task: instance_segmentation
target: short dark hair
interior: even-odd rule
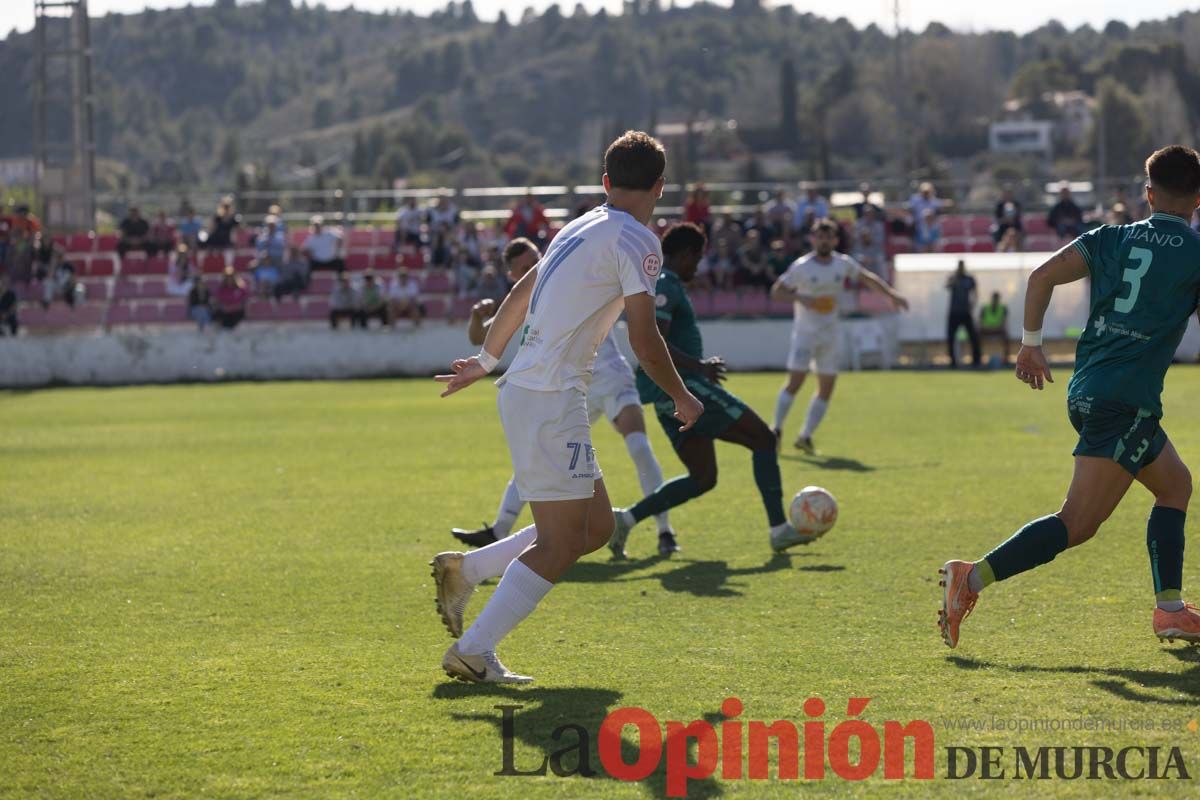
[[[1147,160],[1145,166],[1147,176],[1153,188],[1157,191],[1177,199],[1194,198],[1200,194],[1200,155],[1192,148],[1180,145],[1172,145],[1156,151]]]
[[[604,157],[604,168],[612,186],[616,188],[638,191],[647,191],[653,188],[655,184],[664,174],[666,163],[665,151],[661,143],[653,137],[643,132],[630,130],[614,141],[608,148]]]
[[[811,229],[813,233],[824,231],[837,235],[840,229],[837,223],[833,220],[829,218],[822,218],[815,221]]]
[[[703,228],[694,223],[684,222],[674,224],[668,228],[662,240],[662,249],[665,257],[670,258],[678,254],[695,249],[702,253],[706,247],[707,239]]]
[[[519,237],[510,241],[505,247],[502,256],[505,265],[509,265],[515,259],[528,252],[539,253],[537,246],[530,240],[524,237]]]

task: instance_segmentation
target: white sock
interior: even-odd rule
[[[625,436],[625,443],[631,459],[634,461],[643,495],[647,496],[654,492],[663,482],[663,474],[652,448],[646,432],[635,432]],[[669,512],[664,512],[655,516],[660,532],[670,530]]]
[[[1185,608],[1185,604],[1183,600],[1175,600],[1173,601],[1156,601],[1157,608],[1169,612],[1174,612],[1181,611]]]
[[[458,645],[460,652],[471,656],[495,650],[498,643],[532,612],[543,597],[553,588],[553,584],[541,577],[519,560],[515,560],[509,565],[495,591],[477,618],[460,639]]]
[[[536,539],[537,534],[535,525],[530,525],[520,531],[487,546],[465,553],[463,561],[463,575],[466,580],[476,585],[484,580],[502,575],[511,562],[520,556]]]
[[[497,512],[496,518],[492,526],[498,540],[507,537],[525,505],[520,496],[513,476],[507,485]]]
[[[828,401],[822,399],[818,396],[814,395],[808,407],[804,428],[801,435],[806,438],[811,437],[815,432],[822,420],[828,407]]]
[[[775,430],[783,430],[784,424],[795,399],[795,395],[789,393],[786,388],[780,390],[776,405],[774,423]]]

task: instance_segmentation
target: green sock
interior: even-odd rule
[[[1001,581],[1051,561],[1068,546],[1068,530],[1058,515],[1050,515],[1029,523],[985,556],[978,569],[979,575],[986,585],[993,581]]]
[[[1169,610],[1177,610],[1182,607],[1182,576],[1185,539],[1184,531],[1187,512],[1155,505],[1150,514],[1147,525],[1147,545],[1156,600],[1160,606],[1166,605]]]
[[[770,527],[783,524],[787,520],[783,505],[782,481],[776,448],[772,448],[752,451],[753,475],[764,505]]]
[[[687,502],[703,493],[698,484],[690,475],[685,475],[662,484],[652,493],[629,509],[629,513],[639,522],[644,519],[661,513]]]

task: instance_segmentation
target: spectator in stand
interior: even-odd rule
[[[119,224],[120,237],[117,246],[117,252],[122,258],[129,252],[139,251],[149,254],[153,253],[154,246],[150,239],[150,224],[141,216],[139,207],[135,205],[129,207],[126,217]]]
[[[459,210],[447,195],[441,195],[429,213],[430,227],[435,230],[450,233],[459,224],[460,218]]]
[[[767,292],[774,283],[768,273],[768,255],[759,230],[752,228],[748,232],[743,243],[738,252],[737,269],[734,277],[735,285],[741,287],[758,287]]]
[[[398,270],[390,283],[388,291],[390,318],[393,328],[397,319],[407,317],[413,321],[414,328],[419,326],[425,313],[424,307],[420,301],[421,287],[415,272],[403,270]]]
[[[286,239],[287,228],[288,228],[282,208],[277,202],[268,206],[267,216],[275,218],[279,229],[283,232]]]
[[[994,211],[995,223],[993,229],[993,240],[998,246],[1010,230],[1015,230],[1018,243],[1023,233],[1022,207],[1011,188],[1006,187],[1003,192],[1002,198],[997,204]]]
[[[704,184],[700,183],[695,185],[685,205],[684,214],[685,221],[699,225],[707,232],[711,231],[712,225],[711,210],[709,194]]]
[[[192,283],[187,296],[188,310],[188,316],[197,324],[199,331],[204,331],[213,320],[214,303],[210,290],[202,277],[198,276]]]
[[[874,203],[871,199],[872,190],[868,183],[864,182],[859,184],[859,190],[861,194],[861,200],[852,206],[855,212],[856,220],[861,220],[869,213],[873,213],[875,217],[882,224],[884,217],[883,209]]]
[[[942,199],[937,197],[935,187],[927,181],[920,184],[917,192],[910,197],[908,204],[914,236],[914,243],[920,252],[931,252],[941,236],[940,224],[937,219],[946,203]]]
[[[956,270],[947,280],[946,287],[950,294],[949,311],[947,323],[947,346],[952,370],[957,368],[956,339],[959,329],[965,327],[970,340],[972,352],[972,367],[979,367],[981,355],[979,335],[975,327],[973,311],[976,301],[976,280],[966,272],[965,262],[959,259]]]
[[[375,274],[371,271],[367,271],[364,276],[364,281],[359,298],[360,313],[359,318],[360,327],[364,329],[368,328],[369,322],[373,317],[379,319],[381,327],[390,325],[388,302],[385,296],[383,287],[377,282]]]
[[[459,247],[467,261],[477,268],[483,267],[483,245],[479,233],[478,227],[475,223],[467,222],[459,226],[457,241]]]
[[[39,233],[33,237],[33,278],[38,281],[43,281],[52,276],[66,255],[65,247],[50,236]]]
[[[883,242],[883,222],[875,219],[873,207],[868,207],[866,216],[859,220],[855,227],[853,236],[852,257],[862,266],[886,282],[890,282],[885,249]]]
[[[227,197],[222,200],[210,223],[204,243],[207,249],[231,251],[235,246],[235,235],[241,224],[241,219],[234,209],[232,198]]]
[[[736,253],[726,238],[717,241],[702,263],[706,264],[704,271],[708,276],[712,289],[722,291],[732,288],[733,277],[738,271],[738,265]]]
[[[748,234],[752,231],[757,231],[762,243],[768,242],[775,237],[774,227],[769,222],[764,208],[760,207],[754,213],[752,217],[745,221],[743,228],[743,233]]]
[[[786,236],[793,219],[795,210],[793,206],[788,200],[786,194],[783,190],[778,190],[773,199],[766,209],[767,220],[772,230],[771,239],[781,239]]]
[[[820,195],[816,185],[812,183],[802,183],[800,187],[804,195],[797,201],[793,214],[793,228],[799,227],[804,230],[810,230],[815,220],[827,218],[830,212],[828,201]]]
[[[424,255],[418,246],[410,243],[406,243],[400,247],[399,266],[407,270],[419,270],[424,269],[425,265]]]
[[[1111,208],[1106,215],[1106,224],[1118,226],[1132,224],[1133,220],[1132,216],[1126,206],[1121,203],[1116,203]]]
[[[33,238],[37,233],[30,233],[30,227],[14,225],[10,232],[10,240],[7,250],[6,271],[10,284],[21,283],[29,283],[33,277],[35,257],[36,257]]]
[[[10,218],[10,229],[14,230],[18,228],[24,230],[31,243],[35,234],[41,233],[42,228],[40,221],[31,211],[27,204],[19,204],[15,210],[15,215]]]
[[[199,247],[199,240],[200,234],[203,229],[203,220],[196,212],[188,200],[182,200],[176,225],[176,231],[182,244],[186,244],[190,252],[195,252]]]
[[[288,249],[288,255],[281,273],[281,279],[276,285],[274,291],[275,300],[279,300],[290,294],[298,296],[307,289],[310,281],[310,260],[304,257],[300,249],[291,245]]]
[[[1003,353],[1003,364],[1007,365],[1010,353],[1010,342],[1007,331],[1008,308],[1001,300],[1000,292],[994,292],[989,303],[983,306],[980,311],[980,338],[985,342],[991,338],[998,338],[1002,341]]]
[[[269,296],[280,279],[287,248],[286,233],[280,228],[278,216],[266,216],[264,227],[258,235],[255,242],[256,255],[252,270],[255,291],[262,296]]]
[[[74,265],[65,260],[65,250],[60,246],[52,246],[50,250],[50,256],[46,275],[42,284],[43,293],[42,302],[43,309],[48,308],[52,301],[57,298],[62,300],[70,307],[74,308],[78,297],[82,295],[83,287],[76,281]]]
[[[0,336],[5,335],[5,328],[9,335],[16,337],[19,329],[18,306],[18,299],[6,275],[0,272]]]
[[[475,288],[478,276],[478,270],[465,259],[458,247],[454,246],[450,250],[448,265],[448,270],[453,276],[458,298],[465,299],[471,296]]]
[[[793,260],[788,254],[785,241],[782,239],[776,239],[771,242],[770,249],[770,253],[768,257],[768,268],[772,283],[785,273]]]
[[[189,245],[182,242],[176,246],[169,262],[166,289],[167,294],[174,297],[188,297],[191,291],[193,282],[199,278],[192,266]]]
[[[151,255],[160,253],[167,254],[172,252],[175,244],[176,228],[168,218],[166,212],[160,209],[155,216],[155,220],[151,225],[148,240],[147,253]]]
[[[4,213],[2,207],[0,207],[0,274],[3,273],[6,263],[7,250],[12,226],[12,218],[8,215]]]
[[[524,237],[536,240],[540,238],[543,230],[549,226],[543,207],[537,202],[532,193],[528,193],[514,208],[506,227],[506,234],[509,239]]]
[[[1003,237],[996,245],[996,252],[1011,253],[1019,252],[1023,249],[1018,229],[1009,227],[1005,232]]]
[[[303,243],[302,250],[309,260],[309,272],[326,269],[342,273],[345,269],[343,237],[339,231],[325,227],[323,217],[315,214],[310,221],[310,232]]]
[[[477,285],[475,295],[477,299],[491,299],[498,306],[508,292],[508,286],[494,265],[489,263],[481,271]]]
[[[416,198],[408,197],[396,216],[395,239],[393,249],[398,249],[405,244],[414,247],[420,247],[422,240],[422,227],[424,216],[423,212],[417,207]]]
[[[1050,210],[1047,217],[1047,225],[1054,230],[1061,239],[1078,237],[1084,230],[1083,215],[1081,208],[1074,202],[1069,186],[1063,184],[1060,190],[1058,202]]]
[[[449,264],[451,252],[450,243],[450,239],[445,231],[435,231],[431,233],[430,258],[431,263],[434,267],[441,268],[445,268]]]
[[[717,219],[713,224],[709,243],[713,246],[723,242],[727,247],[730,253],[735,253],[741,245],[743,237],[741,225],[729,214]]]
[[[345,272],[339,274],[330,296],[330,312],[329,319],[331,328],[336,330],[340,321],[344,319],[349,321],[351,329],[359,325],[359,302],[358,295]]]
[[[230,330],[236,327],[245,317],[245,309],[250,296],[244,282],[235,273],[232,267],[226,267],[223,274],[222,280],[215,294],[216,306],[213,318],[223,329]]]

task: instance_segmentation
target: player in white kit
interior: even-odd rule
[[[527,683],[533,679],[510,672],[496,657],[496,645],[532,611],[558,580],[581,556],[604,546],[615,528],[611,507],[591,442],[586,393],[596,351],[623,309],[626,313],[631,344],[643,370],[672,398],[683,429],[692,427],[704,406],[687,390],[674,367],[655,320],[655,282],[663,266],[659,239],[646,227],[664,185],[665,155],[661,145],[647,134],[630,131],[614,142],[606,151],[603,182],[609,201],[564,227],[538,265],[519,281],[498,309],[478,356],[453,362],[453,374],[436,378],[448,385],[444,397],[467,387],[492,371],[509,340],[521,329],[520,349],[500,384],[498,404],[521,498],[530,503],[535,523],[517,534],[470,553],[441,553],[432,561],[439,610],[452,633],[461,630],[463,610],[478,581],[503,572],[497,588],[475,621],[445,653],[441,665],[450,677],[470,682]]]
[[[663,474],[646,433],[644,417],[632,369],[618,348],[610,331],[598,348],[588,393],[589,421],[593,424],[602,416],[607,417],[623,440],[636,469],[643,493],[650,494],[663,482]],[[515,475],[507,484],[494,521],[477,530],[453,528],[451,534],[469,547],[482,547],[507,537],[525,505],[517,489]],[[508,243],[503,254],[509,277],[514,283],[536,265],[541,256],[535,244],[527,238],[517,238]],[[472,344],[482,346],[495,304],[493,300],[480,300],[473,308],[467,335]],[[667,556],[678,549],[667,511],[656,516],[659,530],[660,554]]]
[[[819,389],[810,402],[803,429],[794,442],[795,446],[809,454],[816,453],[812,438],[828,407],[839,371],[841,331],[839,321],[839,298],[847,281],[862,282],[870,289],[887,295],[897,309],[907,309],[908,302],[886,283],[848,256],[834,251],[838,233],[837,224],[829,219],[821,219],[814,224],[811,236],[813,250],[795,261],[773,286],[771,292],[773,298],[794,301],[794,322],[787,368],[789,376],[777,399],[774,427],[777,438],[782,439],[784,423],[796,396],[810,370],[817,373]]]

